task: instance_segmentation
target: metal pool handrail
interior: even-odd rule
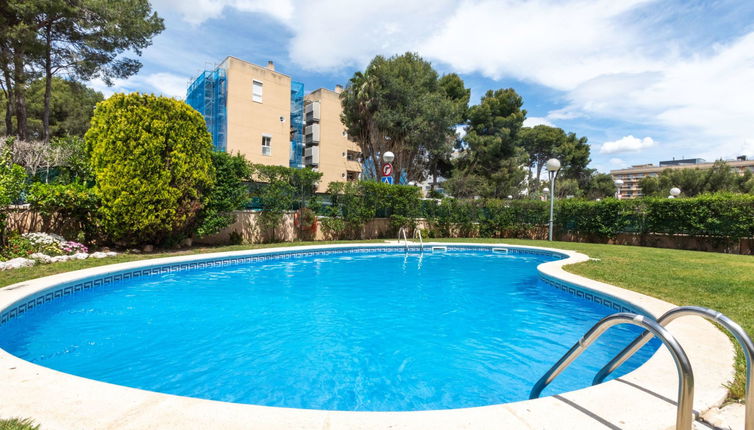
[[[400,227],[398,234],[398,240],[400,241],[402,235],[403,237],[405,248],[405,250],[408,251],[408,242],[405,228],[404,227]]]
[[[684,306],[672,309],[661,316],[657,321],[663,327],[679,317],[691,315],[703,317],[722,326],[732,334],[738,342],[743,350],[746,361],[746,377],[745,406],[745,430],[754,430],[754,408],[751,403],[754,402],[754,370],[751,365],[754,357],[754,344],[744,329],[738,324],[723,314],[708,308],[692,306]],[[645,331],[601,369],[594,378],[593,385],[600,383],[611,373],[619,367],[652,338],[652,333]]]
[[[560,359],[556,364],[537,381],[530,394],[530,399],[536,399],[547,386],[595,341],[608,329],[616,325],[629,324],[642,327],[656,336],[666,345],[672,356],[677,368],[679,379],[677,412],[676,417],[676,430],[692,430],[693,412],[694,380],[691,365],[686,354],[678,342],[669,331],[652,319],[633,313],[617,313],[605,317],[597,323],[565,354]]]
[[[418,237],[418,238],[420,242],[420,249],[422,253],[423,251],[423,240],[421,232],[421,230],[417,228],[415,228],[413,237],[414,239]]]

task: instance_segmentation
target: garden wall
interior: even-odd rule
[[[76,221],[55,215],[51,216],[44,216],[37,212],[28,209],[28,205],[10,207],[7,211],[7,217],[6,221],[8,231],[12,231],[21,233],[34,232],[43,232],[59,234],[69,239],[76,240],[78,233],[82,230],[82,226]]]
[[[233,213],[236,218],[235,222],[218,233],[195,240],[196,243],[212,245],[225,244],[241,241],[245,243],[259,243],[277,241],[287,242],[301,240],[309,240],[322,241],[335,239],[324,232],[320,224],[314,232],[297,228],[294,223],[294,213],[288,213],[283,216],[282,225],[276,228],[274,232],[268,229],[262,229],[258,221],[259,211],[237,211]],[[362,229],[359,239],[387,238],[392,234],[393,230],[388,219],[382,218],[376,218],[366,223]]]
[[[730,239],[718,237],[645,233],[620,233],[611,238],[598,235],[569,232],[560,233],[556,227],[555,240],[571,242],[606,243],[623,245],[644,246],[750,255],[754,253],[754,238]],[[241,242],[245,243],[286,242],[301,240],[325,241],[336,239],[322,230],[321,222],[315,232],[300,230],[294,226],[294,213],[284,214],[282,225],[273,232],[269,230],[262,230],[258,221],[259,211],[237,211],[235,222],[217,234],[195,239],[195,243],[210,245],[222,245]],[[23,207],[12,208],[8,213],[8,230],[22,233],[29,232],[44,232],[61,234],[67,238],[74,239],[79,227],[69,221],[56,216],[47,217]],[[388,218],[376,218],[366,223],[362,229],[358,238],[363,239],[396,239],[396,233]],[[495,236],[501,238],[514,238],[543,240],[547,238],[547,225],[515,229],[503,229]],[[478,229],[472,229],[471,233],[463,234],[457,229],[449,229],[451,237],[479,237]],[[428,221],[419,218],[416,225],[427,235],[429,228]]]

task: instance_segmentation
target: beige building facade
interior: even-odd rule
[[[321,88],[305,96],[303,84],[295,81],[289,76],[276,71],[272,61],[263,67],[232,57],[228,57],[214,69],[203,72],[188,88],[186,102],[203,114],[212,138],[215,149],[233,154],[240,153],[251,163],[313,169],[323,173],[317,192],[325,192],[330,182],[341,182],[360,179],[361,169],[361,152],[357,144],[348,139],[341,120],[340,85],[333,91]]]
[[[624,199],[631,199],[643,196],[639,184],[642,179],[646,177],[655,177],[667,169],[708,169],[714,167],[714,162],[708,162],[698,159],[691,159],[689,160],[678,160],[664,161],[657,165],[651,164],[635,165],[630,168],[613,170],[610,173],[614,181],[620,180],[623,181],[618,190],[619,198]],[[747,170],[754,172],[754,160],[746,160],[745,157],[740,157],[736,160],[730,160],[725,162],[731,169],[735,169],[739,174],[743,174]]]
[[[290,161],[291,141],[290,137],[291,133],[291,78],[286,75],[276,72],[272,63],[265,67],[258,66],[229,56],[220,66],[225,69],[227,78],[227,142],[226,151],[232,154],[240,153],[250,162],[259,164],[288,166]]]
[[[330,182],[355,181],[360,180],[361,170],[361,151],[358,145],[348,138],[345,127],[340,120],[342,109],[340,99],[340,93],[342,88],[338,86],[334,91],[322,88],[316,90],[305,96],[304,115],[306,125],[304,133],[305,150],[304,155],[304,164],[324,174],[318,188],[318,192],[325,192]]]

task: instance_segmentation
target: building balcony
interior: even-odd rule
[[[304,111],[304,116],[307,123],[319,122],[321,118],[320,107],[320,102],[317,101],[306,104]]]
[[[305,133],[304,131],[305,140],[306,145],[318,145],[320,142],[320,126],[318,123],[314,123],[305,127]]]

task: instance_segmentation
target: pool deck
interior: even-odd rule
[[[29,417],[42,425],[42,430],[102,429],[411,429],[612,429],[663,430],[675,428],[678,379],[675,365],[666,348],[662,347],[640,368],[622,377],[600,385],[540,399],[474,408],[415,412],[359,412],[304,410],[229,403],[170,395],[119,386],[70,375],[30,363],[0,350],[0,418]],[[720,405],[728,395],[724,385],[733,379],[734,348],[727,336],[702,318],[686,317],[673,322],[667,327],[681,343],[693,366],[695,381],[694,411],[701,413]],[[163,263],[184,262],[211,257],[263,254],[282,250],[289,251],[356,246],[355,244],[277,248],[175,257],[97,267],[28,281],[0,289],[0,310],[25,297],[60,283],[107,272]],[[553,249],[570,257],[566,259],[540,264],[539,269],[542,274],[606,294],[634,304],[657,316],[676,306],[651,297],[565,272],[562,266],[588,260],[588,256],[575,252]],[[515,245],[493,244],[513,248],[550,249]],[[443,246],[480,245],[455,243],[436,243]],[[734,428],[743,428],[743,422],[726,424]],[[712,428],[697,422],[695,428]],[[363,244],[365,247],[386,245]]]

